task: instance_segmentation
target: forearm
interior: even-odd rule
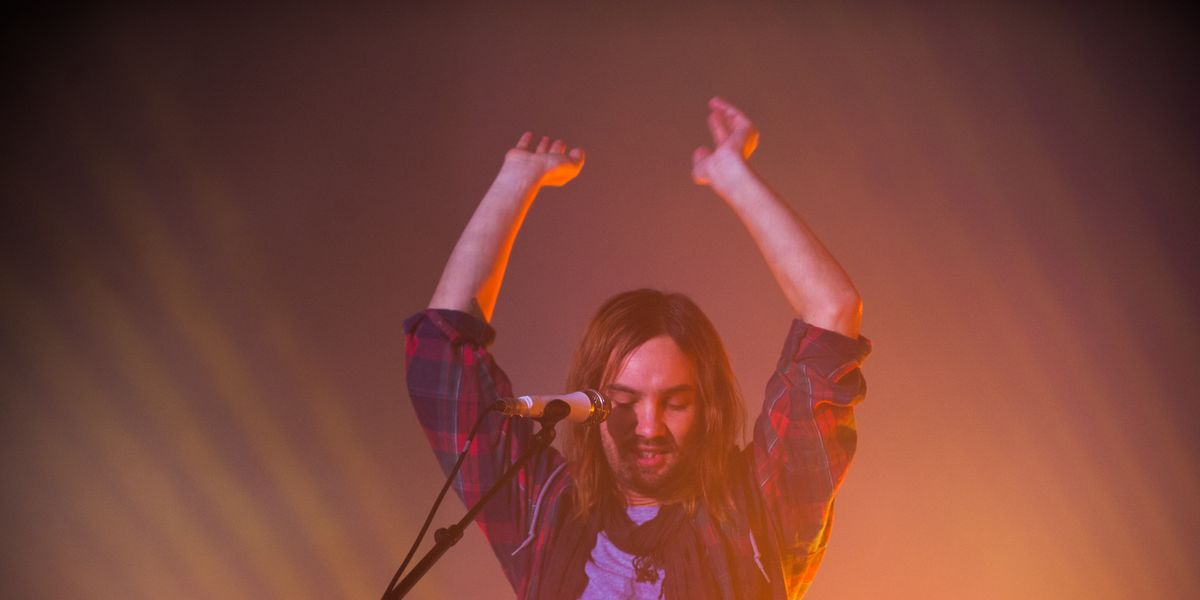
[[[712,179],[711,186],[727,203],[743,223],[755,241],[777,282],[797,315],[809,323],[853,338],[858,336],[861,316],[861,303],[858,293],[848,275],[800,216],[772,191],[746,163],[731,161],[718,171],[721,175]]]
[[[430,308],[450,309],[473,313],[490,322],[493,313],[513,244],[526,214],[540,187],[538,174],[524,169],[514,168],[506,163],[473,214],[452,252],[430,302]]]

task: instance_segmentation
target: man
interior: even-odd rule
[[[752,235],[797,317],[793,323],[748,448],[737,450],[743,410],[723,346],[707,317],[685,296],[642,289],[617,295],[603,305],[590,324],[572,362],[569,389],[599,388],[614,404],[611,415],[602,425],[573,425],[564,456],[553,450],[542,452],[477,518],[518,597],[539,599],[612,598],[798,598],[807,589],[823,555],[832,518],[832,503],[856,445],[852,406],[866,394],[859,367],[871,346],[859,333],[861,301],[848,276],[800,218],[766,186],[748,164],[759,134],[744,113],[719,97],[711,99],[708,124],[715,145],[693,152],[693,180],[710,187],[730,206]],[[527,132],[507,154],[502,168],[454,248],[428,309],[406,321],[408,385],[418,416],[444,469],[450,469],[475,419],[496,399],[512,396],[510,383],[486,349],[495,334],[489,325],[511,248],[524,217],[541,186],[564,186],[582,170],[584,151],[544,137],[534,148]],[[533,431],[530,421],[490,416],[486,419],[454,488],[471,505],[519,454]]]

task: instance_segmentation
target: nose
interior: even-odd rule
[[[646,439],[653,439],[666,435],[666,427],[663,417],[663,411],[658,402],[647,398],[639,402],[636,409],[637,421],[635,432],[637,436]]]

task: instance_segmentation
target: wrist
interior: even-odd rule
[[[738,159],[729,159],[715,165],[710,171],[710,187],[720,195],[728,200],[746,188],[761,185],[757,174],[746,161]]]
[[[539,184],[545,174],[545,167],[542,163],[533,161],[526,160],[526,157],[518,156],[514,156],[510,153],[503,162],[500,172],[500,176],[516,181],[524,181],[535,184]]]
[[[536,191],[540,188],[543,174],[541,170],[532,166],[518,161],[505,160],[493,184],[514,190],[527,191]]]

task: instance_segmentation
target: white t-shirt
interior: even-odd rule
[[[598,535],[591,557],[584,568],[589,582],[579,600],[659,600],[664,572],[658,569],[658,579],[653,583],[637,583],[633,564],[634,556],[623,552],[610,542],[605,532],[601,531]],[[659,510],[659,506],[627,506],[627,514],[634,523],[640,525],[654,518]]]

